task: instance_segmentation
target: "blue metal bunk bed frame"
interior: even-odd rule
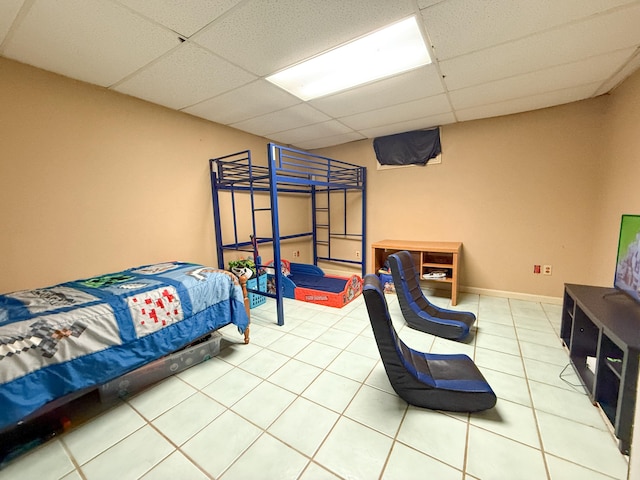
[[[249,149],[210,160],[210,167],[214,223],[217,250],[218,268],[225,269],[224,252],[230,250],[251,252],[257,261],[257,244],[273,243],[273,266],[280,265],[282,260],[280,242],[289,239],[308,237],[312,238],[314,266],[323,261],[360,265],[363,278],[366,273],[366,168],[303,151],[268,143],[268,167],[253,164]],[[311,195],[312,213],[312,231],[281,236],[278,208],[278,193]],[[253,237],[248,241],[240,241],[238,237],[236,194],[249,194]],[[337,238],[361,239],[360,261],[334,257],[331,252],[331,240]],[[361,233],[347,233],[347,192],[360,192],[362,207]],[[230,191],[231,211],[233,218],[233,242],[223,243],[219,193],[223,191]],[[276,299],[278,325],[284,325],[284,307],[282,287],[282,270],[274,267],[275,294],[248,288],[250,293]],[[332,232],[330,205],[331,193],[343,192],[345,217],[341,232]],[[258,236],[256,230],[256,212],[271,211],[271,236]],[[256,208],[255,195],[269,193],[270,207]],[[325,246],[326,256],[319,255],[318,246]],[[318,215],[324,212],[327,221],[318,221]],[[324,203],[319,196],[323,194],[327,194]],[[256,264],[259,269],[268,266]]]

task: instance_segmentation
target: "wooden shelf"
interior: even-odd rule
[[[399,251],[409,251],[418,270],[422,281],[429,282],[446,283],[451,284],[451,302],[454,307],[457,303],[459,263],[462,246],[462,242],[407,241],[403,240],[383,240],[372,244],[372,255],[373,273],[377,273],[384,264],[388,256]],[[445,271],[446,277],[441,278],[425,279],[421,276],[433,271]]]

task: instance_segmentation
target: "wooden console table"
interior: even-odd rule
[[[628,455],[631,444],[632,428],[634,418],[640,347],[640,305],[619,291],[612,288],[566,284],[564,296],[561,327],[561,337],[569,352],[571,361],[580,377],[592,402],[599,405],[613,426],[622,452]]]
[[[447,274],[444,278],[424,280],[428,281],[449,283],[451,287],[451,305],[457,305],[458,288],[458,277],[459,259],[462,247],[462,242],[407,241],[403,240],[383,240],[372,244],[372,257],[373,273],[378,273],[389,255],[404,250],[409,251],[412,257],[421,278],[426,274],[436,271],[442,271]]]

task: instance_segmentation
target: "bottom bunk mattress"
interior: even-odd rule
[[[4,430],[54,400],[76,391],[100,385],[181,348],[209,332],[231,323],[237,326],[240,333],[244,332],[249,322],[244,306],[243,292],[237,278],[229,272],[191,263],[169,262],[135,268],[120,272],[66,283],[46,288],[20,291],[0,296],[0,430]]]

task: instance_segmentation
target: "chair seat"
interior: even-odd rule
[[[398,395],[410,404],[431,409],[472,412],[493,408],[497,399],[495,394],[471,358],[463,354],[433,354],[417,351],[406,345],[397,334],[390,317],[385,297],[378,276],[370,274],[365,276],[363,293],[373,331],[383,364],[392,386]]]

